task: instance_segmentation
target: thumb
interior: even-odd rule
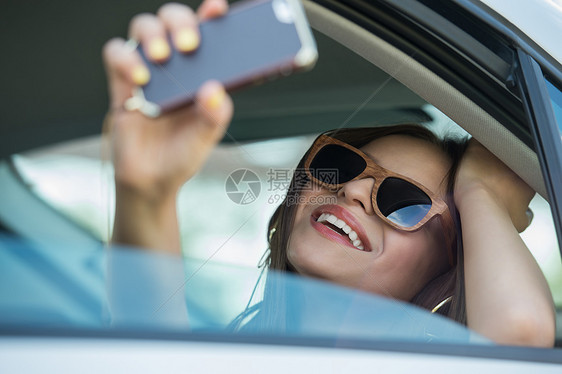
[[[232,118],[233,112],[233,103],[231,98],[226,92],[222,84],[217,81],[208,81],[202,85],[197,94],[196,99],[197,112],[204,123],[206,134],[215,141],[220,140],[224,134]]]

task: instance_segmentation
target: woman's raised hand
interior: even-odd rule
[[[176,208],[176,198],[179,188],[201,168],[213,148],[225,132],[232,116],[233,106],[231,99],[220,83],[214,81],[206,82],[197,92],[194,104],[162,115],[157,118],[149,118],[137,111],[128,111],[123,108],[126,100],[131,97],[134,87],[146,84],[150,79],[149,73],[138,52],[129,47],[125,40],[116,38],[106,43],[103,53],[109,88],[110,106],[106,121],[111,137],[112,158],[115,170],[116,192],[115,217],[112,242],[180,254],[181,247]],[[184,5],[172,3],[162,6],[156,15],[142,14],[132,18],[129,29],[129,37],[139,42],[148,58],[156,62],[165,62],[173,47],[184,53],[196,50],[200,41],[198,27],[199,21],[223,15],[229,10],[226,0],[205,0],[196,13]],[[171,35],[172,45],[168,43],[167,35]]]
[[[215,144],[221,139],[231,119],[233,110],[232,101],[220,83],[213,81],[205,83],[198,92],[194,104],[163,115],[155,119],[149,118],[136,111],[131,112],[123,109],[125,101],[130,97],[135,86],[142,86],[150,80],[149,73],[138,52],[129,47],[124,39],[116,38],[107,42],[102,52],[107,75],[110,100],[110,108],[107,119],[112,139],[112,153],[117,187],[152,200],[157,200],[177,193],[178,189],[201,168]],[[184,53],[189,53],[198,47],[200,39],[197,24],[202,20],[222,16],[229,9],[226,0],[205,0],[196,13],[185,5],[174,3],[163,5],[156,14],[139,14],[130,21],[129,37],[139,42],[149,59],[156,62],[165,62],[170,54],[170,49],[175,48]],[[173,41],[171,46],[168,42],[168,33]]]
[[[528,206],[535,193],[525,182],[476,140],[472,139],[469,144],[460,166],[457,176],[454,195],[456,204],[460,204],[462,200],[472,193],[489,193],[501,207],[507,211],[515,228],[520,232],[527,228],[530,222],[527,213]]]

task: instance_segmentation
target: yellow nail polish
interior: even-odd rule
[[[137,65],[139,66],[134,67],[132,71],[132,78],[134,83],[141,86],[147,84],[150,79],[150,73],[147,68],[141,65]]]
[[[197,48],[199,45],[200,40],[199,35],[196,31],[191,28],[184,28],[176,33],[175,39],[176,47],[181,51],[186,52],[190,52]]]
[[[160,60],[164,59],[168,57],[170,53],[170,48],[167,42],[162,38],[156,38],[151,40],[148,47],[148,52],[150,57],[156,60]]]
[[[221,88],[215,91],[207,100],[206,104],[207,108],[213,110],[217,109],[221,106],[225,99],[226,94],[224,90]]]

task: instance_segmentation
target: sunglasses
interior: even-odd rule
[[[374,178],[375,183],[371,193],[371,199],[373,208],[378,217],[395,229],[409,232],[418,230],[435,216],[439,218],[444,230],[450,265],[454,264],[454,258],[452,252],[452,246],[454,238],[454,226],[451,214],[445,201],[415,180],[388,170],[378,165],[368,156],[358,149],[346,143],[326,135],[321,135],[314,143],[304,163],[305,172],[312,182],[331,190],[342,188],[344,183],[368,177]]]

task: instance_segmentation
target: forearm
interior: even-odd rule
[[[499,343],[547,346],[552,346],[555,332],[555,317],[552,299],[548,286],[540,269],[515,228],[506,209],[484,188],[474,188],[463,196],[457,203],[461,218],[463,235],[467,317],[469,327]]]
[[[181,247],[176,208],[176,193],[170,193],[157,199],[144,196],[126,187],[116,185],[116,208],[112,242],[177,254],[181,254]]]

